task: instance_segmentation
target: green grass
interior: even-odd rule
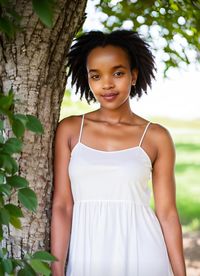
[[[183,227],[183,231],[189,231],[200,230],[200,120],[187,121],[181,120],[176,120],[165,118],[149,118],[151,121],[159,123],[166,127],[170,132],[174,141],[176,149],[176,165],[175,169],[176,183],[176,198],[177,206],[180,217],[181,223]],[[84,101],[71,102],[69,92],[64,99],[61,111],[61,118],[71,115],[81,114],[95,109],[98,107],[93,105],[90,106]],[[151,206],[153,201],[151,197]]]
[[[175,168],[176,184],[176,198],[177,206],[181,222],[183,226],[183,231],[191,231],[200,230],[200,120],[188,121],[184,121],[160,118],[156,118],[154,121],[158,122],[167,127],[171,134],[175,144],[176,152],[176,164]]]
[[[189,230],[200,230],[200,148],[199,144],[193,143],[182,143],[178,142],[176,147],[177,153],[176,172],[177,190],[177,205],[180,215],[181,221],[185,228]],[[199,136],[199,142],[200,140],[200,134]]]

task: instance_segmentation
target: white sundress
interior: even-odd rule
[[[81,143],[81,137],[84,120],[83,114],[78,142],[73,149],[69,165],[69,174],[74,202],[72,224],[67,263],[66,276],[169,276],[173,275],[167,252],[166,246],[160,224],[153,210],[150,206],[150,190],[147,185],[151,175],[152,168],[150,158],[141,146],[150,122],[147,125],[138,146],[122,150],[110,151],[104,151],[95,149]]]

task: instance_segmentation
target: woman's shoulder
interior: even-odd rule
[[[152,122],[150,124],[149,133],[152,140],[157,146],[162,146],[162,147],[167,145],[168,144],[173,144],[173,140],[169,130],[164,126],[158,123]]]
[[[74,123],[76,123],[81,120],[82,115],[71,115],[69,116],[68,116],[62,119],[58,124],[58,126],[63,128],[68,127],[72,125],[74,125]]]
[[[161,138],[163,138],[167,136],[167,137],[170,136],[171,136],[169,130],[168,131],[167,127],[164,126],[159,123],[154,122],[150,121],[151,130],[152,134],[153,134],[160,137]]]
[[[166,138],[171,136],[169,130],[164,126],[159,123],[157,123],[153,121],[147,119],[139,116],[137,116],[137,121],[138,125],[139,125],[143,126],[141,127],[148,126],[148,131],[151,137],[152,135],[154,139],[155,138],[157,137],[160,138],[158,139],[167,137]]]
[[[57,126],[56,133],[58,135],[64,135],[66,137],[71,137],[74,133],[75,132],[80,128],[80,124],[82,116],[83,115],[72,115],[64,118],[59,122]]]

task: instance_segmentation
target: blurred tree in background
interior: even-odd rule
[[[160,53],[161,57],[165,64],[165,73],[169,67],[176,67],[183,66],[192,62],[200,62],[200,0],[150,0],[146,1],[134,0],[109,0],[107,1],[101,1],[96,4],[97,10],[104,13],[105,15],[102,20],[106,30],[110,31],[120,27],[130,28],[140,32],[145,38],[152,45],[155,50],[156,55]]]

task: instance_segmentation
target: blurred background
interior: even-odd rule
[[[183,28],[188,29],[187,36],[191,35],[190,30],[194,30],[194,26],[186,27],[188,20],[179,5],[169,7],[175,11],[174,16],[171,12],[172,24],[170,26],[165,14],[170,13],[164,6],[158,5],[163,1],[120,1],[118,0],[104,2],[89,0],[86,11],[87,17],[83,27],[83,31],[98,30],[108,31],[117,28],[133,29],[138,31],[145,39],[149,43],[156,58],[157,70],[156,79],[153,83],[152,88],[148,90],[148,94],[139,99],[135,99],[131,100],[131,106],[133,111],[139,115],[153,122],[159,123],[165,126],[170,132],[174,141],[177,155],[175,172],[176,178],[176,189],[177,205],[184,235],[184,244],[188,274],[190,276],[196,276],[200,275],[200,93],[199,84],[200,74],[199,53],[186,40],[182,31]],[[80,101],[79,96],[75,95],[75,91],[70,85],[69,79],[62,105],[60,119],[72,115],[82,114],[99,108],[99,104],[94,104],[88,105],[84,99]],[[151,19],[145,9],[148,10],[150,3],[144,3],[145,2],[150,2],[155,5],[155,11],[151,10]],[[140,9],[141,2],[143,2],[144,7],[144,12],[137,9]],[[200,15],[200,6],[196,6]],[[178,1],[170,1],[174,4]],[[195,5],[191,8],[195,10]],[[189,15],[195,17],[196,14]],[[153,198],[151,202],[153,207]],[[135,10],[133,14],[133,6]],[[193,45],[197,42],[193,41]]]

